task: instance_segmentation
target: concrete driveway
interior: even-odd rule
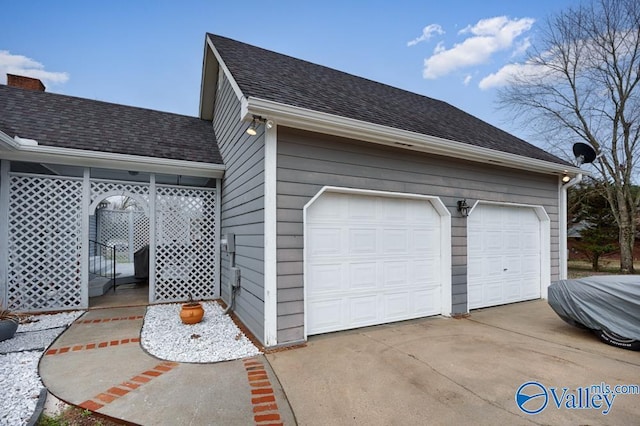
[[[640,352],[626,351],[602,344],[590,332],[577,329],[562,322],[544,301],[540,300],[475,311],[467,319],[430,318],[311,337],[306,347],[271,354],[267,357],[283,388],[300,425],[328,425],[357,424],[380,425],[457,424],[638,424],[640,417],[640,395],[615,395],[608,414],[602,414],[608,404],[600,397],[577,389],[603,384],[614,385],[625,384],[640,385]],[[524,414],[515,402],[515,393],[527,381],[536,381],[543,385],[547,395],[547,406],[537,415]],[[531,411],[541,408],[546,398],[542,396],[531,400],[523,406]],[[521,392],[530,396],[536,393],[537,385],[530,385]],[[568,409],[567,405],[584,407],[588,403],[602,408]],[[562,406],[557,409],[556,398]]]

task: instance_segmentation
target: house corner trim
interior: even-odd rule
[[[277,237],[277,208],[276,199],[277,193],[276,189],[277,181],[277,125],[265,129],[265,150],[264,163],[265,169],[264,174],[265,178],[264,189],[264,343],[266,347],[277,346]]]

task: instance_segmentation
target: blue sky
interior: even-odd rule
[[[538,29],[548,15],[575,4],[580,0],[388,1],[218,1],[33,1],[25,2],[3,2],[0,17],[0,83],[6,83],[6,72],[40,77],[51,92],[197,116],[205,32],[211,32],[445,101],[482,119],[539,145],[540,141],[532,140],[527,130],[514,127],[506,113],[496,110],[496,94],[506,66],[523,60],[522,52],[529,43],[535,43]]]

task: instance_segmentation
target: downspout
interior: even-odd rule
[[[567,218],[568,202],[567,195],[568,189],[580,183],[583,178],[583,174],[581,173],[564,185],[561,182],[560,203],[559,232],[559,251],[560,249],[559,258],[559,279],[563,280],[568,278],[568,260],[567,237]]]

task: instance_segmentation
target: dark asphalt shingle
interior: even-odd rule
[[[442,138],[467,144],[556,163],[568,165],[566,162],[527,142],[497,128],[447,103],[424,96],[271,51],[212,34],[207,34],[246,98],[254,97],[394,128]]]
[[[0,130],[12,137],[17,136],[37,140],[40,145],[180,160],[222,164],[212,123],[198,118],[128,106],[45,92],[41,92],[0,85]]]

